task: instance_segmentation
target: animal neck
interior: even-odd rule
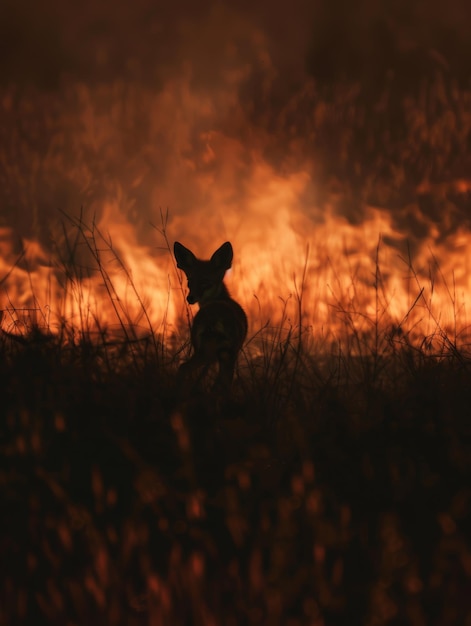
[[[209,290],[199,302],[200,309],[201,308],[212,302],[231,299],[227,288],[223,282],[222,282],[213,288],[214,289]]]

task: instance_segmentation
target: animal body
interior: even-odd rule
[[[184,394],[189,393],[197,383],[202,381],[211,367],[216,364],[218,369],[214,388],[223,393],[229,393],[232,383],[237,358],[247,334],[247,318],[243,309],[230,295],[223,281],[226,271],[231,267],[233,258],[233,249],[230,242],[226,242],[217,249],[209,260],[200,260],[187,248],[178,242],[174,243],[174,253],[178,268],[184,272],[188,280],[188,291],[187,300],[189,304],[199,304],[199,310],[194,318],[191,330],[191,341],[193,349],[193,356],[180,366],[177,377],[177,385]]]

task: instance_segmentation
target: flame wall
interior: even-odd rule
[[[388,13],[366,0],[353,13],[347,4],[334,13],[327,4],[298,2],[289,15],[280,6],[206,3],[197,12],[188,5],[162,11],[141,0],[130,14],[125,4],[84,8],[79,17],[50,0],[39,16],[6,3],[11,60],[1,91],[1,202],[0,273],[4,327],[12,328],[20,310],[48,310],[47,316],[81,319],[84,306],[89,324],[117,322],[112,299],[119,300],[130,322],[141,322],[143,306],[157,329],[164,319],[173,325],[183,312],[181,287],[162,233],[161,212],[169,211],[165,231],[170,244],[177,239],[205,258],[227,238],[235,245],[235,264],[228,280],[231,291],[249,311],[254,328],[283,315],[284,300],[290,322],[311,325],[318,332],[336,328],[346,311],[355,313],[356,324],[381,315],[382,324],[400,324],[420,293],[418,317],[428,326],[466,324],[466,303],[470,293],[468,139],[471,135],[470,92],[460,81],[460,68],[451,65],[457,51],[445,38],[451,27],[456,28],[455,47],[466,35],[459,28],[467,8],[451,6],[444,23],[437,3]],[[35,59],[33,43],[40,32],[47,42]],[[298,320],[296,299],[303,290],[303,320]]]

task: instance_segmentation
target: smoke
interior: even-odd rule
[[[285,87],[291,86],[306,72],[322,82],[333,82],[343,77],[377,80],[380,71],[387,71],[397,64],[397,53],[434,50],[457,76],[467,71],[471,52],[467,26],[471,15],[471,9],[465,0],[453,0],[444,6],[442,2],[421,0],[411,3],[406,0],[388,3],[363,0],[353,3],[346,0],[325,1],[295,0],[288,5],[265,0],[257,2],[201,0],[197,5],[189,0],[177,0],[171,3],[154,3],[149,0],[137,0],[131,4],[124,1],[103,0],[99,3],[85,0],[79,4],[47,0],[3,1],[0,11],[0,76],[3,83],[32,83],[42,87],[57,88],[63,75],[68,74],[85,81],[110,80],[123,77],[165,82],[183,62],[191,62],[196,80],[201,86],[213,84],[227,68],[226,47],[232,47],[249,62],[254,59],[251,39],[257,34],[264,38],[267,53]],[[410,75],[420,69],[408,67]]]
[[[193,233],[196,240],[206,235],[227,237],[243,228],[248,239],[262,220],[279,214],[290,229],[302,236],[331,213],[360,225],[369,205],[390,213],[393,227],[418,242],[436,229],[438,239],[469,225],[467,187],[441,188],[437,195],[434,185],[466,178],[469,167],[468,143],[471,131],[466,88],[457,86],[469,54],[466,33],[467,3],[447,4],[446,16],[439,2],[377,3],[364,0],[358,3],[297,0],[289,5],[270,2],[197,2],[153,3],[146,0],[72,4],[51,0],[20,2],[4,1],[0,23],[1,67],[1,175],[0,204],[4,223],[47,246],[59,229],[60,211],[75,215],[85,207],[89,215],[110,215],[110,202],[135,229],[139,241],[150,246],[154,233],[149,223],[157,221],[160,209],[169,209],[175,235],[185,234],[184,222],[205,220],[206,232]],[[279,203],[274,187],[284,200]],[[275,203],[269,210],[266,198]]]

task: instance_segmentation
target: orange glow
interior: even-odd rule
[[[100,163],[103,172],[96,192],[87,191],[83,223],[75,217],[81,197],[70,199],[64,210],[71,218],[53,215],[49,245],[32,238],[20,240],[14,228],[0,228],[1,327],[11,334],[23,334],[34,327],[57,333],[64,323],[80,332],[132,328],[131,336],[153,333],[170,343],[177,328],[186,321],[185,285],[166,246],[182,240],[204,259],[223,241],[231,240],[235,253],[234,264],[226,279],[231,292],[247,311],[252,335],[263,327],[303,328],[314,340],[337,341],[344,331],[366,334],[377,328],[418,340],[451,332],[452,339],[464,344],[467,337],[467,303],[471,290],[470,234],[464,225],[442,235],[440,227],[411,204],[393,213],[383,208],[361,205],[362,217],[357,221],[339,211],[340,190],[333,188],[320,202],[315,194],[317,163],[306,156],[295,139],[287,144],[285,157],[276,162],[269,158],[270,136],[244,122],[237,91],[245,70],[228,72],[224,83],[210,95],[191,88],[191,70],[187,67],[159,92],[135,84],[90,88],[71,84],[63,97],[66,112],[55,128],[52,145],[70,144],[70,154],[50,153],[41,164],[45,179],[66,179],[82,189],[93,189],[95,170]],[[460,179],[436,187],[425,181],[415,191],[443,197],[448,191],[468,193],[471,182]],[[422,226],[423,237],[414,239],[409,260],[407,222],[413,219]],[[313,113],[315,120],[325,114],[320,103]],[[136,199],[135,190],[145,190],[145,200]],[[161,217],[168,207],[168,221],[163,225]],[[74,258],[67,266],[71,245]],[[29,194],[41,193],[33,186]]]

